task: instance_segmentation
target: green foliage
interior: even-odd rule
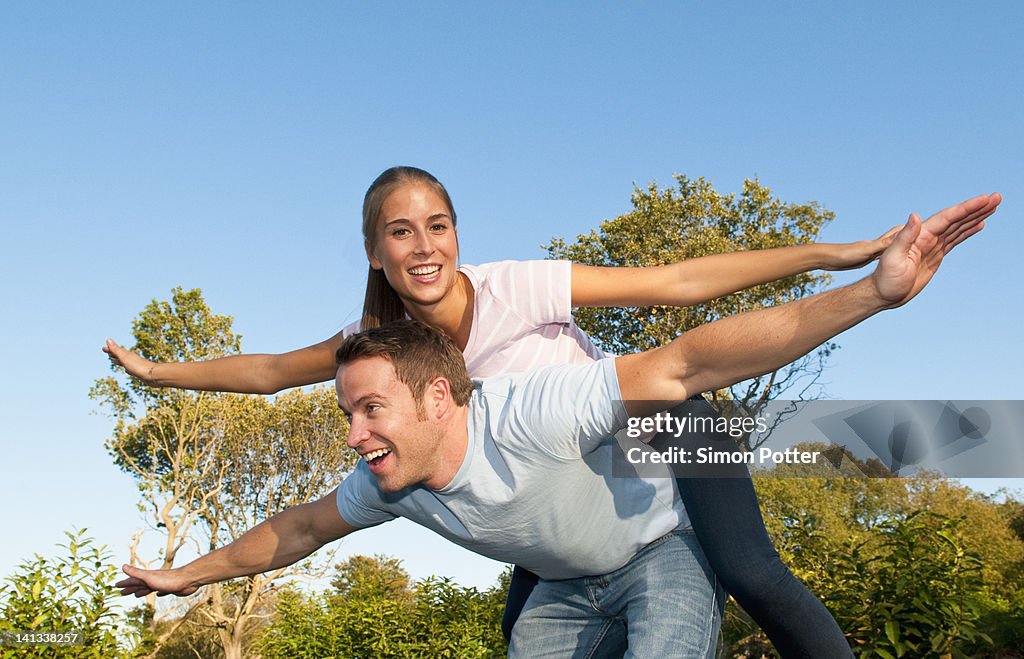
[[[228,543],[261,521],[290,506],[302,504],[324,494],[353,465],[355,455],[346,450],[347,423],[330,388],[285,393],[273,398],[156,388],[118,376],[99,379],[90,393],[112,413],[116,425],[106,445],[117,465],[135,480],[140,494],[140,510],[151,512],[150,521],[165,537],[161,560],[150,567],[173,567],[178,551],[189,541],[207,551]],[[185,614],[155,612],[152,597],[147,604],[148,612],[135,619],[146,626],[142,640],[150,652],[167,653],[174,647],[206,653],[212,637],[202,629],[214,630],[216,641],[228,658],[240,656],[257,621],[259,608],[276,589],[273,580],[287,574],[316,570],[309,561],[292,568],[231,583],[209,585],[200,596],[185,602]],[[169,301],[152,301],[133,323],[134,350],[154,361],[198,360],[228,356],[240,351],[240,337],[231,331],[232,318],[211,313],[198,289],[187,291],[175,288]]]
[[[57,557],[46,558],[39,555],[22,563],[16,572],[0,586],[0,630],[65,632],[74,631],[84,635],[85,644],[81,646],[0,647],[0,657],[89,657],[104,658],[122,656],[123,652],[117,642],[117,622],[113,606],[118,593],[111,587],[118,569],[110,563],[110,556],[105,547],[96,547],[83,529],[76,532],[65,532],[69,542],[61,546],[67,552]]]
[[[814,242],[825,224],[835,216],[815,203],[803,204],[786,203],[772,196],[770,190],[755,180],[746,180],[741,194],[718,194],[708,180],[676,175],[676,186],[662,190],[654,182],[645,189],[636,188],[632,196],[633,211],[602,223],[599,229],[579,236],[570,244],[556,237],[546,246],[549,256],[591,265],[643,267],[666,264],[716,253],[781,247]],[[829,275],[805,273],[690,307],[584,308],[574,310],[575,322],[604,348],[616,354],[629,354],[665,344],[689,329],[741,312],[781,304],[811,294],[830,281]],[[732,388],[728,397],[753,404],[778,397],[783,391],[798,385],[805,387],[815,380],[834,344],[826,344],[817,353],[776,372]]]
[[[1017,502],[997,503],[953,482],[937,478],[815,478],[803,477],[754,478],[767,527],[784,561],[832,611],[860,656],[939,656],[1016,657],[1024,643],[1024,599],[1021,575],[1024,543],[1010,527]],[[750,620],[730,604],[723,629],[730,654],[745,650],[750,657],[770,652],[770,646]],[[792,466],[777,470],[795,477],[802,467]]]
[[[210,623],[211,613],[215,617],[217,612],[208,610],[214,605],[208,600],[202,602],[184,618],[154,620],[152,610],[147,607],[139,607],[128,612],[128,623],[135,631],[140,640],[135,647],[135,656],[157,659],[185,659],[225,657],[226,653],[220,626]],[[254,656],[251,651],[251,641],[273,613],[276,597],[272,593],[260,598],[257,610],[253,611],[252,621],[248,622],[239,649],[243,657]],[[237,584],[241,582],[234,582],[228,592],[235,594],[234,601],[241,602],[245,590]]]
[[[969,649],[970,656],[1006,659],[1010,657],[1024,658],[1024,589],[1018,588],[1011,590],[995,590],[987,587],[982,599],[982,614],[979,626],[992,641],[992,643],[977,643]]]
[[[349,599],[385,598],[411,602],[413,594],[408,573],[401,566],[401,560],[379,555],[372,558],[360,555],[350,556],[345,562],[336,566],[336,576],[330,581],[336,595]]]
[[[197,421],[208,415],[205,402],[217,396],[208,393],[153,387],[132,378],[124,380],[110,376],[95,381],[89,396],[112,412],[116,422],[114,435],[107,445],[119,467],[131,474],[144,470],[163,475],[173,469],[170,443],[182,435],[180,422],[182,418]],[[135,342],[131,349],[151,361],[192,361],[222,357],[239,352],[241,337],[231,331],[232,317],[213,314],[207,306],[199,289],[186,291],[179,287],[173,289],[170,301],[152,300],[134,321],[132,331]],[[133,423],[140,411],[145,415],[139,422]],[[121,374],[120,368],[111,366],[115,373]]]
[[[831,604],[857,655],[863,657],[918,657],[967,656],[961,649],[977,641],[991,641],[979,629],[983,585],[980,558],[964,549],[958,526],[963,522],[926,511],[917,511],[905,518],[885,521],[877,529],[877,536],[851,545],[848,552],[835,555],[832,577],[823,596]]]
[[[432,578],[410,585],[408,576],[396,560],[378,556],[374,558],[355,556],[339,566],[333,590],[319,595],[307,595],[291,591],[280,594],[274,620],[258,641],[257,648],[263,657],[402,657],[417,656],[440,657],[503,657],[506,648],[499,629],[508,579],[485,592],[460,586],[447,579]]]

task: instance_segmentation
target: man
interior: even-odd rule
[[[565,656],[576,652],[629,653],[639,656],[713,656],[723,596],[691,535],[672,478],[610,478],[611,434],[626,425],[627,417],[645,416],[665,409],[658,401],[680,400],[773,370],[877,312],[905,304],[927,284],[947,252],[980,229],[1002,199],[997,194],[978,197],[939,213],[924,224],[914,215],[880,259],[876,272],[858,283],[785,305],[724,319],[692,331],[659,349],[579,366],[549,367],[533,373],[487,379],[473,387],[457,348],[442,334],[415,322],[398,323],[350,337],[338,351],[338,401],[352,421],[348,443],[364,457],[354,473],[326,498],[285,511],[254,528],[236,541],[179,569],[152,571],[124,566],[129,578],[117,583],[123,594],[190,594],[203,584],[282,567],[355,530],[404,515],[479,553],[526,567],[543,577],[514,631],[509,654]]]

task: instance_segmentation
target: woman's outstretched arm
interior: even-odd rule
[[[888,247],[900,227],[895,227],[876,239],[840,244],[823,243],[710,255],[663,266],[645,267],[598,267],[572,264],[572,303],[573,307],[639,306],[662,305],[687,306],[701,303],[760,284],[816,269],[839,270],[859,268],[873,261]]]
[[[317,344],[282,354],[261,354],[237,355],[205,361],[187,362],[152,362],[108,339],[103,349],[115,364],[122,365],[130,375],[151,386],[244,393],[271,394],[287,388],[323,382],[334,379],[337,369],[335,354],[344,337],[340,332],[334,336]]]

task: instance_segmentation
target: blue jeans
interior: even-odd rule
[[[513,630],[509,657],[593,658],[598,657],[714,657],[726,597],[691,530],[673,532],[649,544],[621,569],[604,575],[556,581],[541,580],[531,593]]]

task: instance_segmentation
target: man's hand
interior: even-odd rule
[[[198,590],[198,585],[194,584],[183,574],[181,569],[157,570],[148,570],[128,565],[123,565],[122,570],[129,577],[114,584],[123,596],[130,595],[140,598],[155,592],[160,596],[171,594],[182,596],[190,595]]]
[[[982,229],[986,218],[993,214],[1003,199],[999,193],[981,195],[939,212],[923,223],[917,214],[911,214],[909,220],[880,258],[878,266],[871,277],[876,293],[886,308],[894,308],[903,305],[919,293],[931,279],[946,254],[959,244]]]

